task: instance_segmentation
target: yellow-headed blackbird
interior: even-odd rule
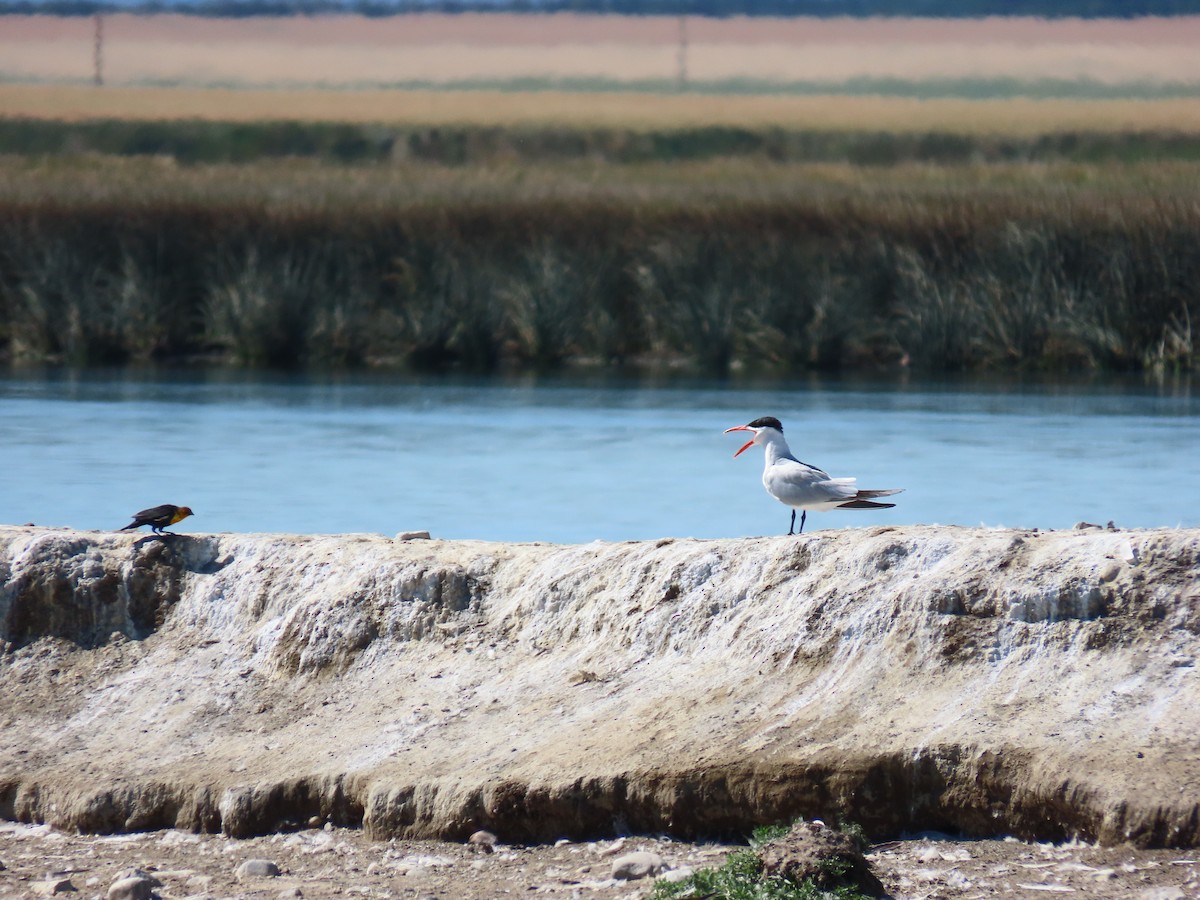
[[[134,521],[120,530],[129,530],[145,525],[150,525],[154,533],[159,534],[169,533],[162,531],[165,527],[179,522],[193,513],[190,507],[165,504],[138,512],[133,516]]]

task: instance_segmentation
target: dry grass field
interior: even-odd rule
[[[92,19],[0,18],[0,358],[97,364],[198,359],[242,366],[404,366],[424,371],[548,370],[573,362],[684,364],[713,375],[749,361],[780,373],[906,365],[929,371],[1196,371],[1196,350],[1200,128],[1200,18],[1120,21],[686,20],[688,89],[677,85],[681,20],[585,16],[425,15],[376,20],[349,17],[225,20],[168,16],[105,18],[104,86],[91,85]],[[1089,96],[1019,89],[995,97],[862,89],[855,77],[922,83],[942,77],[1112,85]]]
[[[724,19],[574,15],[411,15],[377,19],[348,16],[223,19],[120,14],[103,18],[103,90],[92,87],[95,23],[89,17],[9,16],[0,18],[0,118],[376,122],[394,125],[572,126],[658,129],[701,126],[1026,135],[1074,131],[1200,131],[1200,17],[1131,20]],[[1102,95],[1089,100],[1033,95],[984,98],[889,96],[862,90],[862,79],[893,80],[910,86],[949,80],[1019,84],[1086,82]],[[1194,85],[1194,95],[1153,97],[1155,86],[1177,89]],[[676,91],[682,58],[691,91]],[[1151,97],[1122,98],[1120,91],[1131,84]]]
[[[645,17],[581,15],[419,14],[373,19],[351,16],[215,19],[170,15],[139,16],[120,14],[104,17],[104,77],[108,84],[261,87],[368,87],[514,81],[528,79],[672,84],[680,75],[681,44],[686,37],[684,64],[689,82],[712,85],[737,80],[834,88],[854,79],[955,79],[1086,80],[1102,84],[1200,84],[1200,17],[1087,20],[989,19],[973,20]],[[7,16],[0,18],[0,81],[86,83],[93,77],[94,22],[87,17]]]
[[[487,90],[340,90],[108,87],[0,83],[0,116],[75,121],[99,119],[251,122],[269,120],[372,123],[406,126],[532,126],[551,125],[653,129],[716,126],[908,133],[950,132],[1023,136],[1069,132],[1177,131],[1200,132],[1200,99],[1130,100],[1068,100],[1016,98],[989,100],[931,99],[867,96],[750,96],[552,91],[518,92]]]

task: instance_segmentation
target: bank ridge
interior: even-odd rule
[[[172,537],[0,526],[0,723],[0,817],[101,833],[174,826],[244,836],[303,826],[313,818],[365,828],[372,836],[462,838],[482,826],[513,842],[640,832],[695,837],[741,835],[754,825],[806,816],[859,823],[875,838],[925,830],[1189,848],[1200,843],[1200,769],[1193,738],[1200,730],[1200,531],[1183,529],[1038,531],[917,526],[817,531],[800,537],[553,545],[390,539],[379,535],[180,534]]]

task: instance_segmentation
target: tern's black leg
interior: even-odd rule
[[[789,536],[794,534],[795,520],[795,511],[793,508],[791,515],[791,524],[789,530]]]
[[[803,534],[804,523],[805,525],[807,511],[805,509],[802,513],[799,534]],[[793,520],[794,518],[794,510],[793,512]]]

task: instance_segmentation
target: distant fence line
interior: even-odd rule
[[[151,0],[126,4],[107,0],[8,0],[0,3],[0,14],[87,16],[108,12],[156,13],[171,12],[223,18],[333,14],[357,14],[375,18],[410,13],[498,12],[543,14],[559,12],[635,15],[656,15],[826,17],[835,16],[865,17],[878,16],[965,18],[992,16],[1029,16],[1043,18],[1128,18],[1200,14],[1200,0],[843,0],[834,4],[826,0],[613,0],[541,0],[534,6],[518,3],[503,4],[485,0],[255,0],[189,0],[173,3]]]

